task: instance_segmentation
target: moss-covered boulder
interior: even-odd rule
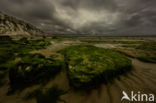
[[[74,87],[84,87],[89,85],[96,84],[102,81],[108,82],[114,78],[116,76],[129,70],[130,70],[132,63],[131,65],[131,60],[129,59],[125,56],[117,52],[114,52],[114,51],[102,48],[100,48],[92,46],[85,46],[80,45],[76,46],[71,46],[64,49],[60,51],[64,56],[67,68],[68,74],[68,76],[70,80],[70,84]]]
[[[60,71],[63,67],[63,63],[61,61],[52,59],[50,58],[45,58],[43,55],[39,54],[25,54],[21,59],[14,67],[10,69],[9,74],[10,84],[12,89],[18,89],[23,88],[29,86],[33,84],[41,83],[45,83],[47,81],[51,78],[55,76],[56,74],[60,72]]]
[[[40,89],[42,88],[37,89],[34,91],[30,93],[26,96],[26,100],[27,99],[35,98],[37,103],[56,103],[60,102],[67,103],[65,101],[61,99],[61,95],[63,95],[67,92],[61,89],[56,85],[55,85],[50,88],[44,88]]]

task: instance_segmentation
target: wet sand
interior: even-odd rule
[[[121,103],[122,92],[123,90],[127,93],[128,93],[129,95],[130,91],[134,91],[136,94],[139,90],[142,93],[152,94],[156,95],[156,64],[146,63],[140,61],[136,59],[132,59],[133,67],[134,68],[131,72],[126,75],[122,75],[119,79],[115,79],[113,83],[105,84],[101,84],[101,86],[99,88],[91,90],[90,92],[79,91],[75,91],[71,90],[66,94],[62,96],[62,100],[63,99],[68,103]],[[125,100],[124,103],[129,103],[129,102]]]
[[[64,71],[57,75],[54,80],[50,81],[46,86],[47,87],[51,87],[51,86],[56,84],[57,85],[64,90],[69,91],[65,94],[60,97],[68,103],[121,103],[122,91],[124,90],[127,94],[128,92],[129,95],[130,91],[134,91],[136,94],[139,90],[142,93],[151,93],[156,95],[156,64],[142,62],[136,59],[134,59],[130,58],[132,59],[133,69],[131,72],[126,75],[122,75],[118,77],[120,78],[115,79],[114,82],[106,84],[101,84],[98,89],[94,89],[88,92],[80,90],[78,91],[74,91],[74,90],[70,88],[68,79],[65,72]],[[8,84],[4,85],[5,86],[0,87],[0,103],[35,103],[35,101],[34,99],[26,101],[22,99],[27,93],[27,91],[29,91],[33,88],[28,88],[20,93],[17,93],[10,96],[6,96],[9,86]],[[65,42],[67,43],[62,43],[56,44],[54,43],[46,49],[44,49],[40,51],[38,51],[38,53],[42,53],[48,56],[52,54],[58,50],[71,44],[73,43]],[[123,103],[129,103],[129,102],[125,100]],[[110,45],[107,46],[110,47]]]

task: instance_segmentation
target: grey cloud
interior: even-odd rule
[[[46,32],[57,33],[66,33],[64,34],[71,33],[93,34],[106,35],[110,35],[108,34],[114,35],[121,34],[121,33],[126,35],[128,31],[130,34],[133,30],[134,35],[135,33],[146,34],[155,34],[156,31],[154,27],[156,26],[156,0],[1,0],[0,3],[0,10],[10,15],[12,15],[27,21],[33,24]]]
[[[106,9],[115,10],[117,6],[115,1],[113,0],[61,0],[61,4],[64,6],[68,6],[74,8],[79,8],[80,7],[89,9],[94,10],[95,8],[95,10],[99,9],[100,10],[105,8]]]

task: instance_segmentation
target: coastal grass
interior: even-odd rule
[[[115,52],[111,50],[105,49],[87,45],[79,45],[75,46],[71,46],[64,49],[58,52],[63,53],[65,61],[68,75],[70,82],[71,85],[76,88],[81,88],[93,85],[95,85],[101,82],[106,82],[104,83],[111,81],[112,79],[120,74],[124,73],[130,69],[132,65],[131,60],[130,60],[125,56],[117,52]]]

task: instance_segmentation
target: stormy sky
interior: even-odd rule
[[[11,15],[26,21],[34,25],[44,31],[49,33],[64,34],[72,34],[95,35],[156,35],[156,0],[0,0],[0,11],[1,11],[9,15]]]

